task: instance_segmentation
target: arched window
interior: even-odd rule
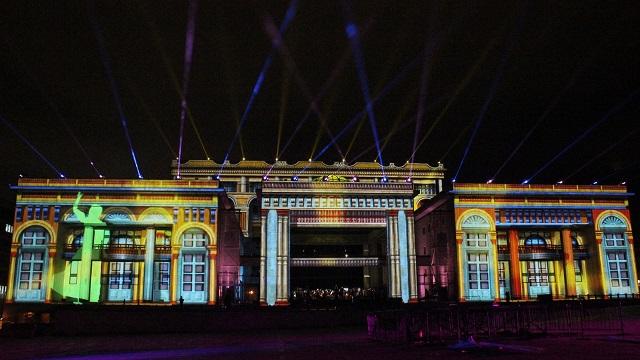
[[[547,245],[547,243],[545,239],[539,235],[535,234],[531,235],[525,239],[525,246],[541,246],[543,247]]]
[[[610,293],[615,294],[627,294],[631,292],[632,281],[629,260],[629,258],[633,255],[629,253],[625,233],[627,226],[626,221],[615,215],[610,215],[603,218],[600,224],[603,234],[603,244],[605,248],[607,265],[607,269],[609,277]]]
[[[202,303],[207,301],[207,281],[208,277],[207,260],[207,246],[209,239],[206,233],[200,229],[192,229],[185,232],[181,237],[182,244],[181,267],[181,295],[186,303]]]
[[[18,262],[16,298],[17,301],[44,301],[44,276],[46,275],[47,261],[47,245],[49,241],[49,232],[42,227],[38,226],[34,226],[28,228],[20,234],[20,239],[21,247]]]

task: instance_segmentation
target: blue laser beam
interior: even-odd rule
[[[178,153],[177,174],[177,178],[181,178],[181,163],[183,147],[184,129],[184,125],[187,112],[187,100],[188,86],[190,75],[193,56],[193,52],[195,29],[198,1],[196,0],[189,1],[188,16],[185,44],[183,80],[183,86],[181,96],[181,106],[180,119],[179,136]]]
[[[240,123],[225,154],[224,160],[220,168],[219,174],[221,173],[225,166],[232,150],[246,122],[256,97],[259,93],[267,73],[273,62],[276,51],[275,45],[274,47],[273,43],[269,54],[265,60],[257,79],[253,87],[246,107],[240,119]],[[298,0],[292,0],[285,15],[284,19],[279,28],[280,35],[284,34],[296,14]]]
[[[503,78],[505,65],[508,61],[511,51],[515,43],[516,36],[518,35],[522,27],[524,19],[524,12],[519,18],[519,20],[515,29],[510,36],[506,47],[497,70],[496,76],[492,83],[487,97],[484,102],[477,118],[471,135],[466,147],[455,175],[453,179],[458,179],[461,170],[478,131],[483,121],[487,111]]]
[[[605,122],[609,120],[612,116],[621,110],[639,94],[640,94],[640,88],[638,88],[609,110],[602,118],[587,129],[579,136],[567,145],[550,160],[544,165],[530,176],[527,178],[528,182],[532,181],[535,177],[547,168],[558,159],[566,153],[578,143],[582,140],[594,130]]]
[[[374,103],[378,101],[385,96],[392,90],[406,77],[408,73],[416,67],[422,57],[423,50],[416,55],[410,63],[406,64],[396,76],[392,80],[387,83],[381,91],[372,101]],[[366,115],[366,109],[363,109],[359,112],[336,134],[335,139],[337,141],[343,136],[357,123]],[[317,159],[325,153],[332,144],[331,142],[328,142],[314,158],[314,160]]]
[[[586,68],[587,62],[585,62],[574,71],[569,81],[566,85],[555,97],[549,105],[532,126],[510,154],[497,170],[491,179],[496,179],[504,168],[512,159],[515,155],[526,142],[538,127],[548,116],[563,97],[566,92],[574,85],[580,73]]]
[[[60,178],[65,178],[65,175],[60,171],[59,171],[57,167],[53,165],[53,163],[46,158],[40,151],[19,132],[17,128],[14,127],[12,123],[11,123],[0,114],[0,119],[8,128],[12,130],[17,137],[26,145],[45,163],[54,171],[55,171]]]
[[[106,74],[109,82],[112,94],[124,133],[129,146],[130,152],[137,174],[138,178],[142,179],[143,177],[139,167],[138,162],[130,134],[128,129],[127,120],[123,107],[116,82],[112,72],[110,58],[103,38],[101,29],[95,14],[95,5],[94,1],[89,1],[88,3],[91,22],[97,39],[100,56]]]
[[[351,46],[361,89],[366,106],[365,106],[372,133],[376,146],[377,156],[383,176],[384,176],[384,164],[381,151],[375,113],[369,90],[369,84],[367,75],[357,27],[352,20],[351,10],[346,1],[343,1],[343,7],[345,11],[347,23],[345,29],[346,34]]]

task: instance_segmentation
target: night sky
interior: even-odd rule
[[[415,161],[435,165],[442,160],[451,178],[459,171],[457,181],[485,182],[497,173],[496,182],[521,182],[537,172],[531,183],[619,183],[626,180],[636,192],[640,166],[637,147],[640,142],[640,6],[634,1],[612,5],[598,1],[563,2],[409,1],[302,1],[283,36],[283,46],[272,51],[273,32],[282,22],[290,2],[240,1],[201,1],[196,10],[192,65],[186,93],[190,112],[204,144],[204,150],[188,117],[185,122],[183,160],[210,158],[222,163],[266,58],[272,53],[273,60],[228,160],[236,162],[243,158],[273,161],[276,156],[291,163],[316,156],[345,125],[366,107],[361,74],[366,74],[369,97],[379,99],[372,105],[381,147],[391,133],[381,155],[385,163],[404,164],[413,153],[416,130],[418,143],[429,131],[429,135],[416,152]],[[90,160],[106,178],[133,178],[137,177],[118,109],[119,101],[144,178],[169,178],[170,163],[178,149],[188,9],[188,1],[163,2],[137,0],[116,2],[49,1],[4,3],[0,20],[0,146],[0,183],[16,183],[19,174],[31,177],[55,177],[59,176],[6,125],[8,121],[66,177],[97,178]],[[363,117],[318,159],[326,161],[370,161],[377,157],[369,117]],[[316,104],[322,119],[312,113],[293,138],[294,130],[309,108],[310,100],[324,89]],[[349,20],[356,26],[361,51],[353,52],[346,30]],[[4,186],[0,191],[1,207],[11,207],[14,195]],[[285,153],[276,149],[291,140]],[[357,53],[363,66],[358,71]]]

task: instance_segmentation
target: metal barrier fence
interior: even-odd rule
[[[590,335],[624,335],[624,325],[621,303],[591,304],[572,302],[545,304],[513,304],[487,307],[453,306],[446,308],[417,308],[381,311],[368,314],[367,322],[369,336],[374,339],[395,343],[416,341],[433,342],[445,342],[465,339],[471,336],[478,338],[491,338],[501,336],[563,335],[585,336]]]

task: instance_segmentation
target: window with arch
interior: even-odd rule
[[[601,222],[601,226],[603,233],[603,244],[605,248],[606,255],[607,269],[609,276],[611,291],[614,293],[624,293],[628,292],[631,285],[629,263],[627,248],[627,243],[625,235],[626,227],[626,222],[621,219],[618,216],[610,215],[604,218]]]
[[[536,234],[528,236],[525,240],[524,243],[525,246],[532,246],[543,247],[547,245],[547,241],[541,236],[537,234]]]
[[[182,236],[182,246],[185,248],[199,248],[206,247],[208,241],[208,237],[205,232],[199,229],[193,229],[185,232]]]
[[[21,233],[20,238],[21,246],[18,268],[18,292],[15,297],[19,300],[43,300],[43,293],[39,290],[43,289],[44,274],[46,273],[46,259],[47,245],[49,241],[49,233],[42,227],[38,226],[34,226],[28,228]]]

